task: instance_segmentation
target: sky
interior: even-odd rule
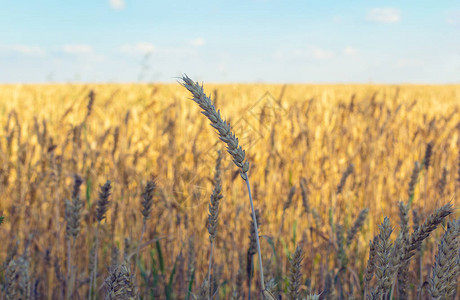
[[[280,0],[210,1],[96,0],[64,1],[60,0],[0,0],[0,83],[109,82],[173,82],[184,73],[196,80],[210,82],[323,83],[426,83],[431,84],[460,83],[460,1],[428,1],[424,0],[388,1],[306,1]]]

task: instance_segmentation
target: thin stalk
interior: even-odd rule
[[[262,291],[265,291],[265,287],[263,270],[263,266],[261,252],[259,237],[259,234],[257,224],[256,216],[252,197],[249,180],[248,176],[245,180],[247,186],[249,197],[252,212],[254,227],[256,239],[258,254],[258,255],[260,270],[261,283]]]
[[[393,299],[393,294],[396,286],[397,276],[398,275],[396,271],[396,275],[395,273],[393,277],[393,282],[391,288],[390,295],[388,299],[391,299],[389,300]]]
[[[98,235],[100,224],[100,222],[98,222],[96,232],[96,241],[94,259],[94,264],[92,274],[90,277],[89,297],[89,300],[93,299],[92,298],[92,290],[93,286],[96,286],[97,288],[97,277],[98,253],[99,233]]]
[[[418,286],[422,286],[423,284],[423,241],[421,245],[420,244],[419,256],[418,254],[419,264],[419,279],[420,285]]]
[[[338,198],[336,193],[333,193],[332,196],[332,201],[331,209],[329,212],[329,219],[331,230],[331,238],[334,244],[336,243],[336,231],[334,219],[335,214],[337,205],[337,198]]]
[[[459,181],[455,186],[455,199],[459,199],[458,198],[460,195],[459,196],[460,182],[460,178],[459,178],[458,182]]]
[[[423,247],[422,249],[423,244],[423,242],[421,246],[420,244],[420,249],[418,257],[419,273],[419,286],[422,286],[423,284],[423,268],[422,255]],[[426,210],[426,205],[428,196],[427,191],[428,174],[428,170],[429,169],[425,168],[425,178],[424,182],[425,196],[425,202],[424,207]],[[438,197],[436,197],[435,207],[438,207]]]
[[[417,270],[419,278],[419,286],[422,286],[423,282],[423,261],[422,263],[423,256],[422,251],[423,253],[423,240],[419,247],[418,254],[416,259],[418,260],[418,270]],[[425,168],[424,177],[424,208],[426,211],[427,204],[426,206],[428,195],[427,187],[428,177],[428,170],[429,169]],[[435,207],[437,207],[437,197]]]
[[[281,224],[279,230],[278,235],[279,237],[283,236],[281,234],[284,227],[285,214],[285,210],[284,209],[282,215],[281,220]]]
[[[92,269],[90,276],[89,292],[88,296],[88,300],[91,300],[92,299],[92,295],[93,279],[93,275],[94,271]]]
[[[93,269],[94,277],[94,286],[97,287],[97,273],[98,259],[98,255],[99,237],[99,232],[100,222],[98,222],[96,234],[96,241],[95,254],[94,271]]]
[[[139,262],[140,248],[144,234],[145,234],[146,225],[146,221],[144,218],[143,225],[139,241],[138,246],[136,252],[136,257],[134,267],[133,273],[135,273],[137,265]]]
[[[211,277],[212,263],[214,243],[211,240],[210,251],[209,265],[208,270],[208,285],[209,283],[208,292],[208,299],[210,300],[211,298]]]
[[[92,269],[90,274],[89,278],[90,276],[89,292],[88,296],[88,300],[91,300],[91,291],[93,284],[92,285],[93,281],[93,271]],[[91,240],[90,235],[88,235],[88,243],[92,242],[89,240]],[[88,250],[90,250],[89,255],[91,258],[91,248]],[[86,226],[89,227],[89,224]]]
[[[252,283],[251,285],[252,280],[249,280],[248,283],[248,300],[251,300],[251,289]]]
[[[76,270],[76,266],[74,265],[72,265],[72,260],[71,263],[71,273],[72,283],[71,281],[72,286],[72,293],[70,297],[71,298],[72,298],[72,294],[74,293],[73,289],[77,288],[76,287],[76,278],[75,274]],[[75,254],[76,243],[76,239],[73,239],[72,241],[71,252],[69,253],[73,253]],[[77,264],[77,262],[74,263]],[[73,257],[72,258],[73,260]]]
[[[65,299],[70,299],[71,297],[72,290],[72,286],[70,282],[71,278],[71,253],[70,236],[67,240],[67,279],[70,285],[69,286],[67,289],[67,298]]]
[[[426,210],[427,197],[428,199],[427,194],[427,185],[428,175],[428,171],[426,168],[424,176],[425,177],[424,180],[424,207]],[[437,202],[437,198],[436,197],[436,202]],[[437,208],[437,203],[436,204],[435,208],[436,206]]]

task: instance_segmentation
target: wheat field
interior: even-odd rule
[[[0,211],[3,217],[0,227],[0,293],[2,299],[258,299],[449,299],[458,298],[460,227],[458,206],[460,201],[460,85],[317,85],[205,84],[203,88],[235,135],[249,164],[249,171],[226,151],[229,142],[222,141],[187,89],[179,84],[0,85]],[[250,179],[255,212],[251,211],[245,175]],[[256,243],[254,223],[258,224],[260,242]]]

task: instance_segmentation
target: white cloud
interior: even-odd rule
[[[334,57],[334,53],[332,51],[321,49],[316,47],[312,47],[311,50],[311,54],[312,54],[314,58],[319,59],[326,59]]]
[[[373,8],[369,13],[366,18],[369,21],[385,23],[396,23],[400,21],[401,19],[401,13],[399,9],[391,8]]]
[[[356,48],[349,46],[348,46],[344,48],[343,52],[345,55],[352,56],[357,54],[357,52]]]
[[[458,10],[450,13],[447,17],[447,23],[451,24],[452,25],[460,25],[460,10]]]
[[[204,38],[199,37],[194,39],[189,43],[193,46],[202,46],[206,43],[205,42]]]
[[[125,7],[125,1],[123,0],[109,0],[109,3],[112,9],[117,10],[123,10]]]
[[[92,47],[90,45],[80,44],[71,44],[63,46],[62,50],[66,53],[69,54],[79,55],[84,54],[91,54],[93,51]]]
[[[134,44],[128,45],[130,44],[123,45],[120,47],[120,51],[124,53],[133,54],[146,54],[154,52],[156,48],[152,43],[144,42],[139,42],[141,43]]]
[[[27,55],[44,55],[46,51],[42,48],[38,46],[33,46],[17,44],[13,44],[15,45],[0,45],[0,51],[3,52],[17,53]]]

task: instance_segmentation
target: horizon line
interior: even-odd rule
[[[431,85],[435,86],[448,85],[460,85],[460,81],[456,82],[428,83],[430,82],[376,82],[368,81],[370,82],[357,81],[343,82],[339,81],[333,82],[312,82],[307,81],[303,82],[299,81],[294,82],[264,81],[211,81],[204,80],[206,81],[199,81],[207,84],[226,85],[232,84],[251,85],[257,84],[266,85],[409,85],[422,86]],[[43,82],[40,81],[36,82],[0,82],[0,86],[13,85],[112,85],[110,84],[119,85],[140,85],[159,84],[163,85],[176,84],[178,81],[51,81]]]

